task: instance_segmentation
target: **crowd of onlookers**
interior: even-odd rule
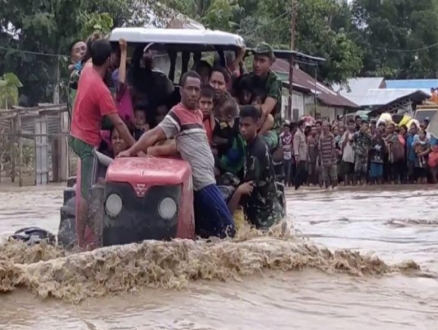
[[[397,184],[404,183],[438,183],[438,146],[437,139],[426,131],[429,124],[428,118],[420,123],[411,122],[409,127],[389,121],[365,120],[358,116],[346,122],[341,119],[335,121],[330,124],[326,121],[307,118],[284,126],[281,136],[283,145],[286,177],[284,182],[289,186],[293,186],[297,189],[302,185],[315,185],[335,188],[340,182],[346,185],[371,184],[369,185],[389,183]]]

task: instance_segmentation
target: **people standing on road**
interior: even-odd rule
[[[322,122],[321,120],[318,120],[315,122],[316,134],[318,138],[319,136],[322,132]]]
[[[375,134],[376,129],[377,131],[377,121],[375,120],[371,120],[370,123],[370,132],[373,137]]]
[[[293,139],[293,143],[294,155],[296,163],[296,172],[294,180],[294,184],[295,190],[298,190],[301,185],[306,181],[306,172],[307,172],[306,168],[308,157],[308,151],[306,137],[304,133],[305,125],[305,121],[301,119],[298,123],[298,127]]]
[[[316,126],[312,126],[309,134],[307,137],[307,148],[308,152],[307,169],[307,182],[310,186],[310,184],[317,185],[319,177],[319,171],[320,169],[318,165],[318,130]]]
[[[405,162],[405,158],[404,147],[401,142],[400,138],[395,129],[395,123],[390,123],[387,128],[387,135],[385,140],[388,146],[388,159],[390,166],[390,174],[388,178],[388,182],[401,183],[402,179],[403,171],[403,167]]]
[[[322,179],[324,183],[326,189],[328,189],[331,185],[334,190],[337,186],[337,170],[336,166],[337,156],[336,143],[334,135],[330,131],[328,122],[323,122],[322,127],[322,132],[320,136],[318,145],[319,157],[321,163]]]
[[[292,147],[293,137],[290,131],[290,129],[289,124],[285,124],[283,130],[283,131],[280,136],[282,144],[283,150],[283,162],[284,166],[285,176],[284,182],[285,186],[289,186],[292,167]]]
[[[355,117],[355,130],[356,132],[360,131],[360,130],[362,123],[362,118],[358,115],[356,116]]]
[[[385,151],[385,142],[380,134],[382,134],[380,130],[376,129],[372,138],[372,142],[370,151],[369,155],[370,159],[369,182],[371,184],[379,184],[383,183],[383,159]]]
[[[355,172],[356,180],[359,184],[365,185],[368,177],[368,154],[370,147],[371,149],[372,141],[369,131],[369,127],[368,122],[363,120],[361,123],[360,130],[356,132],[353,138],[355,155],[355,159],[354,168]]]
[[[407,158],[408,180],[410,183],[414,183],[417,179],[417,173],[415,164],[417,160],[417,155],[414,148],[414,138],[416,134],[417,136],[418,130],[418,126],[414,123],[412,123],[407,134],[406,139]]]
[[[415,134],[413,145],[417,158],[415,165],[417,172],[418,176],[417,183],[426,184],[428,179],[428,155],[430,152],[430,144],[428,139],[424,130],[420,130],[416,136]]]
[[[353,147],[353,139],[355,132],[355,120],[349,119],[348,126],[340,142],[341,146],[342,154],[342,158],[341,165],[342,169],[341,171],[344,177],[344,185],[353,184],[354,180],[354,171],[355,153]]]
[[[340,133],[339,122],[338,125],[332,127],[332,132],[335,138],[336,158],[336,166],[337,170],[338,184],[343,181],[341,169],[342,149],[341,141],[343,133]]]
[[[406,142],[407,136],[407,134],[408,130],[406,125],[400,125],[398,135],[399,133],[399,139],[403,147],[404,151],[404,161],[402,165],[402,183],[407,183],[408,178],[407,177],[408,173],[408,169],[407,164],[408,160],[407,141]]]
[[[432,183],[436,184],[438,181],[438,139],[433,136],[432,136],[430,140],[430,148],[431,150],[428,156],[429,156],[428,162],[429,170],[431,175]]]

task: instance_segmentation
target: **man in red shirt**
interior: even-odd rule
[[[109,41],[102,39],[93,42],[90,51],[92,62],[92,66],[84,68],[81,74],[78,84],[78,89],[73,111],[71,129],[71,146],[76,155],[80,158],[81,162],[80,174],[81,196],[79,200],[79,205],[76,223],[76,231],[79,246],[84,246],[87,214],[88,209],[87,200],[88,194],[92,184],[92,175],[94,155],[93,150],[98,147],[101,141],[101,137],[100,133],[104,117],[108,118],[112,123],[122,138],[130,147],[135,143],[135,141],[125,124],[119,116],[117,109],[110,91],[103,80],[107,71],[111,64],[111,57],[112,49]]]

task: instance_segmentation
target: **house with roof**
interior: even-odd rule
[[[352,78],[348,79],[346,84],[340,85],[335,83],[332,87],[333,90],[342,96],[353,102],[361,107],[369,105],[364,101],[369,90],[383,89],[386,88],[386,83],[384,77],[360,77],[356,78]]]
[[[321,83],[311,76],[297,67],[295,67],[293,73],[293,86],[292,113],[288,113],[288,98],[283,98],[283,105],[282,116],[287,120],[297,120],[304,115],[309,115],[316,116],[317,113],[323,118],[335,119],[339,115],[343,115],[347,113],[355,111],[359,108],[358,105],[332,90],[331,88]],[[283,87],[289,88],[289,64],[286,60],[278,59],[273,64],[272,69],[283,81]]]
[[[385,112],[400,114],[408,113],[411,114],[415,111],[417,105],[430,98],[430,93],[426,92],[428,90],[410,89],[397,89],[388,88],[384,89],[374,89],[368,90],[367,94],[362,101],[370,111],[369,116],[377,116]]]
[[[396,89],[411,89],[422,90],[428,93],[430,92],[431,88],[438,88],[438,79],[410,79],[406,80],[386,80],[386,84],[387,88]]]
[[[346,98],[355,103],[362,109],[370,111],[370,115],[378,115],[383,112],[402,113],[412,113],[415,109],[417,104],[421,104],[426,99],[430,98],[430,88],[427,87],[436,83],[438,87],[438,80],[433,81],[429,80],[386,80],[382,77],[360,77],[348,79],[346,85],[333,85],[333,89]]]

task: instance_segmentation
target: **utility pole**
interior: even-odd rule
[[[295,49],[295,40],[296,18],[296,12],[297,8],[296,2],[295,0],[291,0],[291,38],[290,42],[291,46],[291,55],[289,63],[289,92],[288,109],[288,113],[291,119],[293,118],[293,85],[294,61],[295,57],[293,52]]]
[[[295,0],[291,0],[291,41],[291,50],[294,51],[295,47],[295,39],[296,21],[296,17],[297,5],[295,2]]]

